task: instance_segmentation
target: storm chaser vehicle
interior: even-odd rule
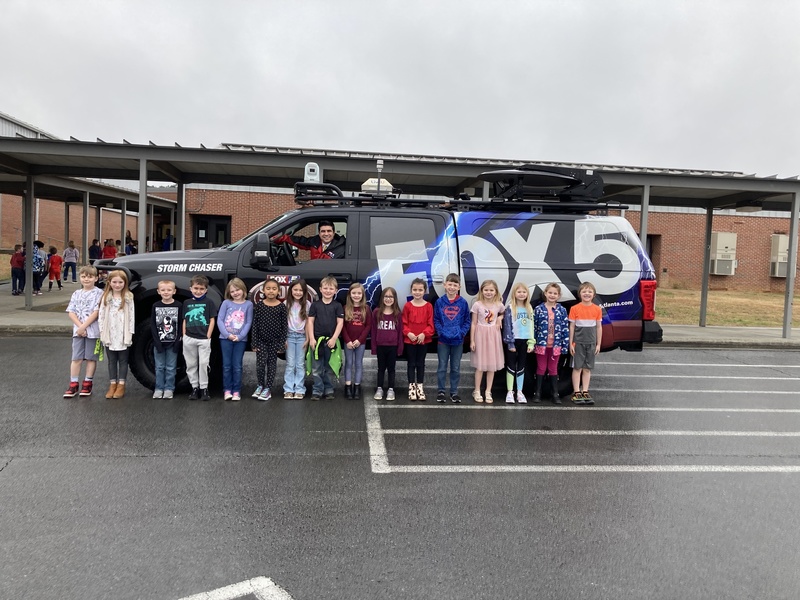
[[[493,194],[486,200],[462,195],[453,199],[402,199],[392,194],[346,196],[335,185],[320,183],[298,183],[295,187],[297,208],[280,216],[239,241],[221,248],[142,254],[97,262],[100,269],[123,268],[129,273],[136,304],[137,325],[130,360],[131,371],[142,384],[153,389],[155,381],[149,318],[159,279],[176,281],[179,301],[189,298],[190,278],[201,273],[210,279],[209,295],[219,306],[228,280],[239,276],[253,291],[269,276],[285,286],[302,277],[315,294],[321,279],[331,274],[338,280],[340,302],[352,282],[362,282],[374,307],[384,285],[398,289],[400,306],[405,303],[412,279],[420,277],[429,282],[429,302],[444,294],[444,280],[451,271],[461,274],[461,294],[471,303],[484,279],[494,279],[506,300],[515,282],[526,282],[536,305],[546,284],[557,281],[564,291],[560,300],[567,308],[576,301],[577,287],[586,280],[597,286],[597,301],[603,309],[603,349],[641,350],[644,343],[661,341],[662,331],[655,319],[656,282],[654,268],[631,225],[623,217],[607,215],[608,211],[627,207],[601,202],[603,183],[599,175],[587,170],[534,167],[484,173],[480,178],[491,183]],[[337,233],[346,239],[345,256],[340,259],[309,260],[307,253],[270,241],[286,235],[314,236],[320,221],[333,221]],[[212,373],[222,373],[218,349],[212,355]],[[568,370],[566,356],[561,367]],[[560,378],[569,386],[569,377]]]

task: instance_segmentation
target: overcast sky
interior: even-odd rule
[[[4,58],[0,76],[0,111],[60,137],[120,142],[218,146],[222,142],[264,145],[637,166],[731,170],[762,175],[800,175],[800,3],[796,0],[487,0],[309,1],[257,0],[3,0],[0,15],[0,49]]]

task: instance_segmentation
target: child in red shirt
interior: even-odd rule
[[[434,333],[433,306],[423,298],[428,288],[426,283],[422,278],[417,278],[412,281],[411,288],[412,301],[405,303],[402,313],[403,329],[403,336],[407,353],[407,370],[409,386],[408,398],[412,401],[416,400],[425,401],[426,397],[423,386],[424,382],[425,359],[427,352],[427,345],[432,339]]]
[[[57,281],[58,289],[62,290],[61,272],[63,263],[62,257],[58,254],[58,250],[54,245],[49,248],[48,262],[49,284],[49,291],[52,291],[54,280]]]

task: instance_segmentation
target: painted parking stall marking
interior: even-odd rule
[[[199,593],[191,596],[185,597],[179,600],[233,600],[249,598],[254,598],[257,600],[292,600],[292,596],[287,592],[267,577],[257,577],[252,579],[220,588],[211,591]]]
[[[377,474],[408,473],[800,473],[798,454],[779,444],[800,438],[800,392],[795,382],[800,381],[800,365],[709,363],[669,362],[604,362],[593,376],[593,391],[603,405],[574,407],[566,398],[564,406],[545,404],[507,405],[499,397],[494,405],[409,403],[387,404],[364,400],[372,472]],[[616,439],[605,458],[611,463],[559,464],[552,446],[544,446],[544,440],[581,439]],[[487,446],[470,444],[469,439],[497,440],[502,450],[503,440],[528,439],[539,446],[528,453],[526,446],[508,452],[510,462],[519,461],[521,456],[536,464],[482,464],[487,460],[504,457],[505,451],[486,450]],[[676,450],[664,450],[660,464],[649,464],[660,449],[647,445],[640,465],[636,460],[641,444],[636,442],[629,453],[622,445],[622,440],[660,439],[666,444],[676,444]],[[457,444],[456,460],[475,464],[435,464],[435,453],[447,455],[448,444]],[[633,406],[612,405],[624,395],[637,397]],[[471,415],[483,410],[487,418],[454,419],[455,415]],[[541,419],[550,414],[563,426],[544,425]],[[689,420],[694,415],[706,415],[705,427]],[[662,425],[677,416],[685,420],[677,427]],[[696,440],[700,447],[684,448],[679,440]],[[591,415],[607,416],[596,428]],[[701,406],[703,402],[727,402],[731,405]],[[606,426],[618,414],[621,426]],[[714,387],[727,380],[734,389]],[[578,455],[573,445],[563,456]],[[779,399],[789,407],[770,407]],[[679,464],[689,456],[696,464]],[[397,448],[414,447],[414,451],[404,453]],[[758,439],[774,445],[762,448]],[[532,427],[518,421],[534,420]],[[737,374],[719,374],[723,368]],[[546,464],[549,451],[554,464]],[[626,464],[613,464],[622,457]],[[658,373],[646,374],[656,366]],[[467,460],[474,448],[473,461]],[[710,389],[700,388],[703,381]],[[408,439],[404,446],[396,443]],[[746,464],[724,464],[736,461]],[[401,464],[413,460],[415,464]]]

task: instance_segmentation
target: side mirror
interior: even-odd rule
[[[271,241],[269,237],[266,233],[260,233],[256,235],[256,240],[252,247],[250,262],[251,266],[258,269],[265,269],[272,265],[271,250]]]

